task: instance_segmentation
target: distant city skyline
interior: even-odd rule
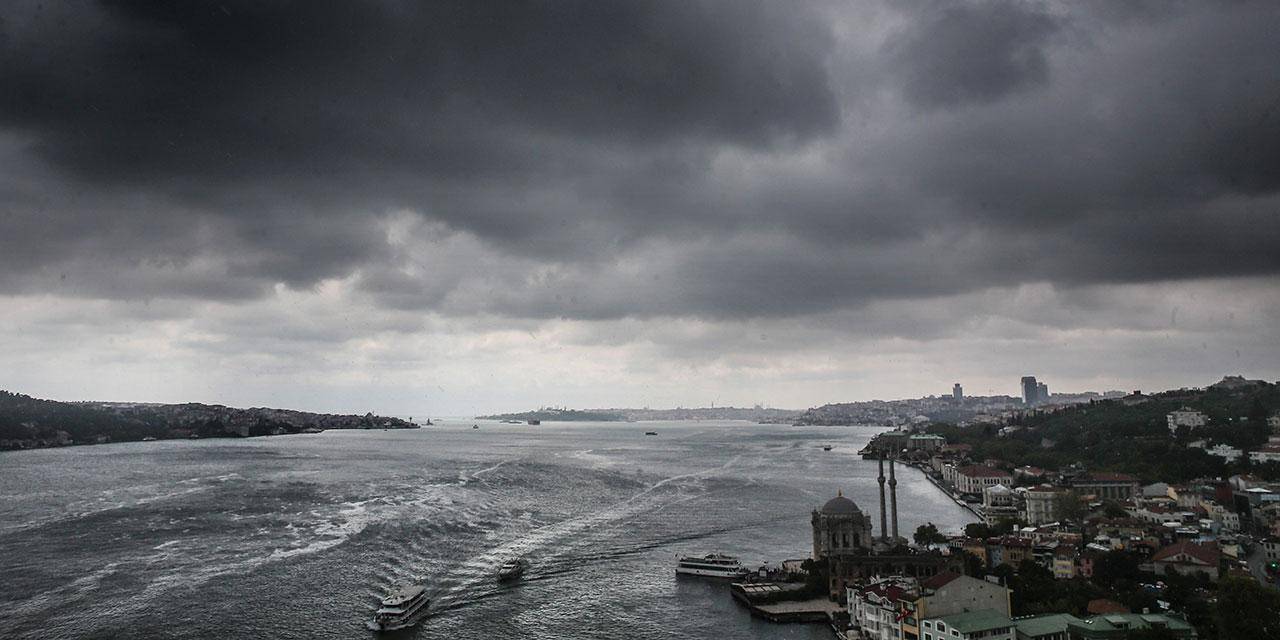
[[[1274,2],[1203,3],[883,2],[538,3],[490,8],[478,3],[122,3],[6,2],[0,20],[0,283],[0,388],[50,398],[280,406],[319,411],[452,415],[510,411],[551,404],[579,407],[733,404],[801,408],[834,402],[944,394],[959,380],[969,395],[1022,395],[1017,380],[1032,371],[1053,390],[1162,389],[1209,383],[1227,373],[1280,380],[1280,128],[1277,123],[1280,12]]]

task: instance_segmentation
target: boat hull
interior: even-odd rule
[[[676,573],[682,575],[731,579],[739,579],[744,577],[749,573],[744,570],[732,571],[686,567],[677,567]]]

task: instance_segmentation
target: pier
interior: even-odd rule
[[[764,583],[733,583],[730,588],[733,598],[748,609],[752,615],[775,623],[810,623],[829,622],[833,615],[843,610],[840,604],[825,597],[792,600],[783,598],[798,595],[806,589],[804,583],[786,583],[766,582]]]

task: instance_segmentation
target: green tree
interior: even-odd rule
[[[1103,507],[1105,516],[1111,518],[1124,518],[1129,516],[1129,513],[1119,504],[1113,501],[1105,501]]]
[[[1055,499],[1054,507],[1056,516],[1060,521],[1069,522],[1080,522],[1087,514],[1087,508],[1081,501],[1078,495],[1074,492],[1068,492],[1060,493]]]
[[[966,525],[964,529],[965,535],[970,538],[986,538],[994,535],[992,528],[983,522],[974,522]]]
[[[1273,640],[1280,637],[1280,593],[1248,579],[1230,578],[1221,583],[1218,595],[1216,617],[1220,637],[1235,640]]]
[[[918,545],[923,546],[936,543],[945,543],[948,539],[939,532],[937,527],[933,523],[929,522],[919,526],[913,536],[914,542]]]
[[[1105,588],[1117,587],[1119,583],[1131,581],[1139,573],[1140,560],[1134,553],[1126,551],[1115,551],[1099,555],[1094,561],[1092,581]]]

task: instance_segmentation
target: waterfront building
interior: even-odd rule
[[[1018,495],[1010,488],[1002,484],[997,484],[983,489],[982,515],[985,522],[990,525],[1002,520],[1017,520],[1020,512],[1020,500]]]
[[[935,434],[912,434],[908,440],[908,448],[913,451],[917,450],[932,453],[940,450],[946,443],[945,437]]]
[[[991,610],[972,611],[923,620],[921,624],[922,638],[926,640],[1016,640],[1014,623],[1007,615]]]
[[[1179,427],[1185,426],[1192,430],[1207,425],[1207,416],[1199,411],[1186,407],[1182,407],[1181,409],[1168,413],[1166,417],[1168,430],[1174,435]]]
[[[963,569],[963,560],[957,556],[931,551],[921,552],[908,550],[905,539],[899,536],[895,467],[895,461],[889,457],[887,480],[885,474],[885,458],[879,459],[880,537],[873,538],[871,520],[853,501],[840,494],[812,513],[813,555],[815,560],[826,562],[829,576],[830,596],[833,600],[845,597],[848,586],[875,576],[892,575],[928,577],[957,567]]]
[[[847,597],[847,607],[850,618],[850,625],[848,637],[863,640],[898,640],[902,637],[901,628],[900,602],[905,596],[918,590],[918,583],[914,578],[895,576],[876,580],[865,586],[848,588]]]
[[[1007,472],[984,465],[970,465],[956,469],[954,484],[961,493],[980,495],[985,488],[1001,484],[1008,486],[1012,486],[1012,476]]]
[[[811,521],[813,536],[813,558],[819,559],[840,553],[848,553],[857,550],[869,551],[872,547],[873,539],[871,519],[851,500],[840,493],[823,505],[821,509],[812,511]]]

